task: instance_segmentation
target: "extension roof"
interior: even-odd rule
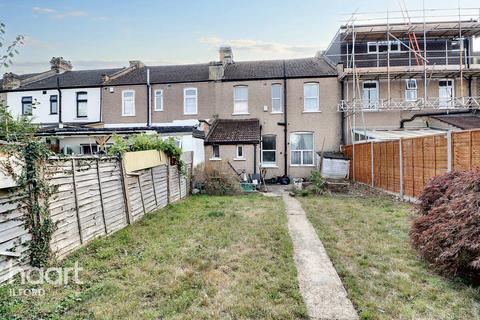
[[[235,144],[239,143],[248,144],[258,144],[260,141],[260,123],[258,119],[217,119],[213,124],[205,139],[205,144]]]

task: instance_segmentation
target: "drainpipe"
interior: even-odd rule
[[[253,174],[256,174],[257,172],[257,143],[253,144],[254,157],[253,170]]]
[[[147,90],[147,127],[151,127],[151,92],[150,75],[150,71],[151,70],[147,69],[147,84],[146,82]]]
[[[58,76],[57,75],[56,82],[57,89],[58,95],[58,102],[57,100],[58,106],[58,116],[59,128],[63,128],[62,115],[62,93],[60,87],[60,81]]]
[[[287,176],[288,174],[288,162],[287,164],[288,156],[288,130],[287,103],[287,82],[286,73],[285,60],[283,60],[283,96],[284,118],[284,175]]]
[[[342,112],[340,112],[341,118],[341,139],[340,144],[343,145],[344,145],[345,141],[344,127],[345,125],[344,113]],[[345,100],[344,99],[344,82],[342,79],[341,84],[341,101]]]

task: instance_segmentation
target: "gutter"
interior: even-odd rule
[[[471,113],[471,110],[467,110],[463,111],[456,111],[433,113],[414,114],[411,118],[406,119],[402,119],[400,122],[400,129],[404,129],[404,125],[406,122],[410,122],[414,120],[418,117],[430,116],[445,115],[460,114],[464,114]]]

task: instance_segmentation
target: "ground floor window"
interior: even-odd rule
[[[301,133],[292,133],[290,137],[291,149],[291,165],[299,166],[306,165],[314,165],[314,150],[313,133],[303,132]]]
[[[97,154],[98,152],[98,146],[96,145],[81,145],[81,153],[84,155],[90,155]]]
[[[264,135],[262,138],[262,146],[261,144],[262,150],[262,164],[263,166],[276,165],[276,136],[272,135]]]
[[[221,158],[220,157],[220,152],[219,145],[212,145],[213,154],[212,158],[217,159]]]
[[[243,159],[244,158],[243,145],[237,145],[236,150],[236,157],[239,158]]]

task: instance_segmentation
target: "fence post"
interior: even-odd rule
[[[152,181],[152,185],[154,196],[156,208],[158,207],[157,196],[155,188],[155,183],[154,179],[153,168],[150,168],[151,177]]]
[[[399,176],[400,192],[400,196],[402,200],[404,196],[404,187],[403,174],[404,176],[403,167],[403,141],[401,137],[399,140]]]
[[[122,183],[123,194],[125,203],[126,211],[127,224],[131,224],[132,220],[130,203],[128,193],[128,186],[126,178],[126,175],[123,163],[123,157],[119,157],[118,160],[119,162],[121,175]]]
[[[169,165],[167,162],[166,167],[166,173],[167,189],[167,204],[170,204],[170,172]]]
[[[107,224],[106,221],[104,205],[103,200],[103,196],[101,180],[99,166],[99,160],[97,157],[96,162],[97,176],[99,187],[100,205],[101,205],[102,215],[104,226],[105,235],[106,234],[108,234]]]
[[[453,168],[453,158],[452,146],[453,148],[452,141],[452,131],[447,131],[447,172],[451,172]]]
[[[182,186],[181,179],[181,175],[178,164],[177,165],[177,172],[178,176],[179,192],[179,199],[182,199],[182,191],[181,184]]]
[[[374,187],[374,149],[373,140],[371,143],[371,186]]]
[[[79,210],[79,206],[77,193],[76,178],[75,172],[76,170],[74,157],[72,157],[72,170],[73,186],[75,205],[76,213],[77,223],[79,234],[80,243],[83,244],[83,233],[82,233],[80,217]]]
[[[144,215],[146,212],[144,200],[142,188],[141,181],[141,175],[140,173],[137,177],[138,179],[139,189],[142,205]]]

